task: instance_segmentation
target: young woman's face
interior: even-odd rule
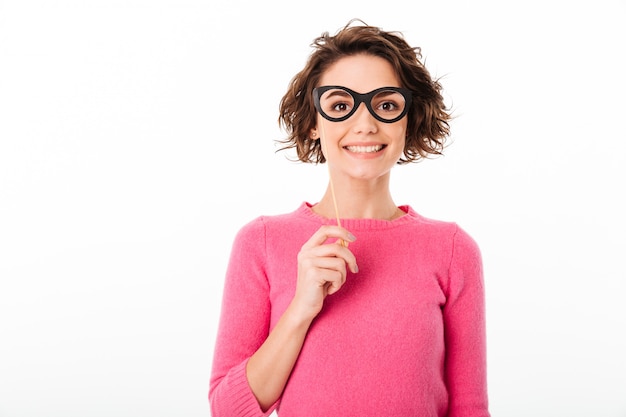
[[[375,118],[366,107],[365,103],[361,103],[353,114],[345,120],[337,122],[330,121],[317,114],[317,124],[312,136],[323,140],[322,149],[331,169],[336,176],[342,175],[357,179],[370,180],[387,175],[402,155],[405,143],[407,124],[406,116],[392,123],[386,123]],[[370,55],[361,54],[343,58],[332,65],[321,77],[319,86],[341,86],[362,94],[368,93],[382,87],[402,87],[392,67],[385,59]],[[372,108],[384,114],[391,114],[397,105],[396,99],[385,95],[372,99]],[[328,112],[335,112],[339,115],[349,109],[349,96],[347,105],[341,97],[340,90]]]

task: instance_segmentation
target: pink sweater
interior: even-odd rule
[[[349,247],[356,257],[359,268],[358,274],[348,273],[347,281],[339,292],[326,298],[323,309],[312,323],[298,359],[280,400],[266,413],[262,412],[247,382],[245,370],[247,361],[263,342],[294,296],[297,270],[296,256],[301,247],[321,225],[336,223],[314,213],[306,202],[295,211],[284,215],[260,217],[244,226],[236,236],[226,276],[221,316],[215,349],[209,395],[213,417],[267,417],[275,408],[280,417],[368,417],[488,417],[486,367],[484,292],[480,252],[474,240],[455,224],[425,219],[408,206],[400,207],[408,214],[392,221],[369,219],[342,219],[341,224],[358,238]]]

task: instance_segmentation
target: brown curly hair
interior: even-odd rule
[[[287,138],[277,141],[284,145],[279,150],[296,148],[298,159],[303,162],[316,163],[325,163],[319,140],[312,140],[309,136],[316,123],[316,111],[313,101],[313,88],[317,87],[322,75],[329,67],[342,58],[359,54],[368,54],[386,59],[393,67],[403,87],[412,91],[412,103],[408,115],[407,134],[403,157],[397,164],[416,162],[431,155],[441,155],[449,130],[450,113],[441,94],[442,88],[438,80],[433,80],[422,62],[421,48],[410,46],[400,33],[384,31],[378,27],[370,26],[357,19],[353,19],[332,37],[327,31],[315,39],[311,45],[314,49],[305,66],[289,83],[288,90],[280,102],[278,123],[288,134]],[[359,21],[361,25],[353,26],[354,21]]]

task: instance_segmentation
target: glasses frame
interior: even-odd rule
[[[384,87],[378,88],[367,93],[362,94],[343,86],[330,85],[317,87],[313,89],[314,106],[321,116],[332,122],[340,122],[346,120],[353,115],[363,102],[372,116],[377,120],[384,123],[393,123],[398,121],[404,117],[408,112],[412,103],[412,95],[411,91],[405,88],[397,87]],[[320,97],[327,91],[333,89],[339,89],[345,91],[353,97],[354,101],[354,105],[351,111],[347,114],[339,118],[335,118],[328,115],[322,110],[320,103]],[[377,114],[372,107],[371,101],[374,96],[383,91],[392,91],[400,93],[403,97],[406,104],[400,115],[392,119],[384,119]]]

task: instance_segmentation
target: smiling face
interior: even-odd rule
[[[407,116],[393,123],[386,123],[375,118],[369,111],[365,103],[361,103],[354,113],[345,120],[337,122],[329,121],[318,114],[316,128],[311,136],[321,137],[323,153],[336,180],[347,179],[371,180],[388,176],[391,169],[403,154],[407,125]],[[331,66],[321,77],[319,86],[341,86],[362,94],[384,87],[401,87],[399,80],[390,64],[385,59],[372,55],[361,54],[342,58]],[[389,102],[379,103],[382,109],[388,109]],[[344,105],[339,103],[336,109],[342,110]]]

